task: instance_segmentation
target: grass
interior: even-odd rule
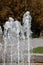
[[[34,48],[29,51],[32,53],[43,53],[43,47],[36,47],[38,48]]]

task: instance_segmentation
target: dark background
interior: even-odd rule
[[[31,31],[32,29],[33,35],[31,36],[39,37],[40,36],[40,32],[43,31],[43,0],[0,0],[0,24],[2,27],[3,30],[3,25],[6,21],[7,19],[8,21],[9,16],[13,17],[15,20],[18,19],[20,21],[22,21],[23,14],[28,10],[30,11],[32,18],[31,27]],[[22,23],[23,22],[21,22],[21,23]]]

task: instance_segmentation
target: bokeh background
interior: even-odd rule
[[[21,21],[22,24],[22,19],[23,15],[27,10],[30,11],[32,18],[31,27],[32,33],[33,31],[32,37],[40,37],[41,30],[42,32],[43,30],[43,0],[0,0],[0,24],[2,27],[3,29],[3,25],[6,21],[7,19],[8,21],[9,16],[13,17],[16,21],[17,18],[20,22]]]

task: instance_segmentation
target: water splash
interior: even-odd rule
[[[5,58],[6,50],[7,46],[6,37],[3,36],[4,42],[4,60],[3,65],[5,65],[5,64],[6,58],[5,60],[6,56]]]
[[[13,49],[12,51],[13,43],[16,43],[14,41],[14,37],[15,37],[18,42],[17,43],[18,57],[18,65],[20,65],[20,51],[21,51],[21,56],[22,61],[23,65],[24,65],[24,56],[23,51],[24,53],[24,49],[23,47],[25,46],[22,47],[23,49],[21,50],[20,49],[20,43],[23,43],[23,46],[25,41],[26,42],[27,40],[28,48],[28,62],[29,64],[27,65],[30,65],[30,36],[31,30],[30,32],[31,23],[31,19],[30,12],[28,10],[23,16],[23,25],[22,27],[20,23],[17,19],[15,22],[14,20],[11,16],[9,19],[5,24],[4,27],[4,39],[3,37],[4,41],[4,45],[5,43],[4,48],[4,65],[5,65],[5,55],[7,46],[9,43],[11,46],[11,65],[13,65],[13,59],[12,61],[13,54],[12,53]],[[19,34],[21,31],[21,40],[23,41],[20,41],[20,35]],[[6,40],[9,39],[9,41]],[[14,33],[15,35],[13,35]],[[24,34],[25,33],[27,34]],[[15,36],[16,35],[16,38]],[[9,42],[10,40],[10,43]]]
[[[23,16],[23,20],[24,26],[23,24],[24,31],[26,34],[27,41],[28,45],[28,61],[29,65],[30,65],[30,39],[31,29],[30,31],[31,25],[31,19],[32,19],[29,11],[27,11]]]

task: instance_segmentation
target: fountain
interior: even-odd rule
[[[2,29],[0,25],[0,35],[2,35]]]
[[[17,43],[17,49],[18,49],[18,65],[19,65],[19,33],[21,29],[21,25],[20,25],[19,21],[16,20],[15,22],[12,22],[12,21],[15,21],[10,16],[9,20],[6,22],[4,26],[4,38],[3,39],[4,39],[4,43],[5,43],[5,45],[4,45],[5,47],[4,47],[5,49],[4,49],[4,54],[7,46],[6,45],[8,45],[8,44],[6,44],[6,42],[8,42],[6,39],[9,39],[10,42],[10,45],[11,45],[11,65],[12,65],[12,46],[14,45],[12,43],[15,43],[13,42],[14,39],[13,38],[15,37],[13,37],[14,35],[12,35],[14,33],[16,34],[17,39],[18,43]],[[4,56],[4,65],[5,65],[5,56]],[[11,21],[10,23],[9,21]],[[5,38],[7,38],[5,39]],[[14,25],[14,26],[13,26]],[[5,54],[4,55],[5,55]]]
[[[32,19],[29,11],[27,11],[23,16],[23,21],[24,25],[23,26],[24,30],[24,34],[25,32],[26,34],[25,38],[27,38],[28,48],[28,59],[29,65],[30,65],[30,37],[31,29],[30,31],[31,23],[31,19]]]
[[[18,53],[18,65],[20,65],[20,59],[22,63],[24,65],[24,53],[25,43],[29,44],[28,45],[28,59],[29,65],[30,65],[30,36],[29,38],[31,31],[30,29],[31,25],[31,19],[32,19],[29,11],[27,11],[23,16],[23,27],[18,20],[14,21],[15,20],[11,17],[10,16],[8,21],[6,21],[6,23],[4,25],[4,36],[3,37],[5,46],[4,44],[4,65],[5,65],[5,53],[8,51],[6,50],[7,46],[9,46],[10,44],[11,48],[11,56],[10,54],[11,58],[11,65],[13,65],[13,59],[12,61],[13,57],[13,50],[12,50],[16,43],[17,45],[17,50],[18,52],[16,54]],[[20,37],[20,33],[21,31],[21,35]],[[14,52],[16,52],[15,50]],[[25,33],[25,34],[24,35],[24,33]],[[16,58],[16,57],[15,56],[15,58]],[[20,58],[20,57],[21,57],[22,58]]]
[[[18,23],[20,22],[16,20],[15,22],[16,28],[15,32],[16,31],[17,38],[18,44],[17,42],[18,54],[18,65],[19,65],[20,57],[19,50],[20,52],[19,46],[20,42],[19,41],[19,35],[21,27],[20,23]]]
[[[6,39],[10,39],[9,40],[11,44],[10,43],[11,47],[11,65],[12,65],[12,42],[11,38],[10,40],[11,36],[12,25],[14,21],[14,19],[10,17],[9,18],[8,22],[7,20],[4,26],[4,36],[3,37],[5,46],[4,44],[4,65],[5,65],[5,54],[7,50],[6,49],[8,45],[7,42],[8,44],[8,40]]]

